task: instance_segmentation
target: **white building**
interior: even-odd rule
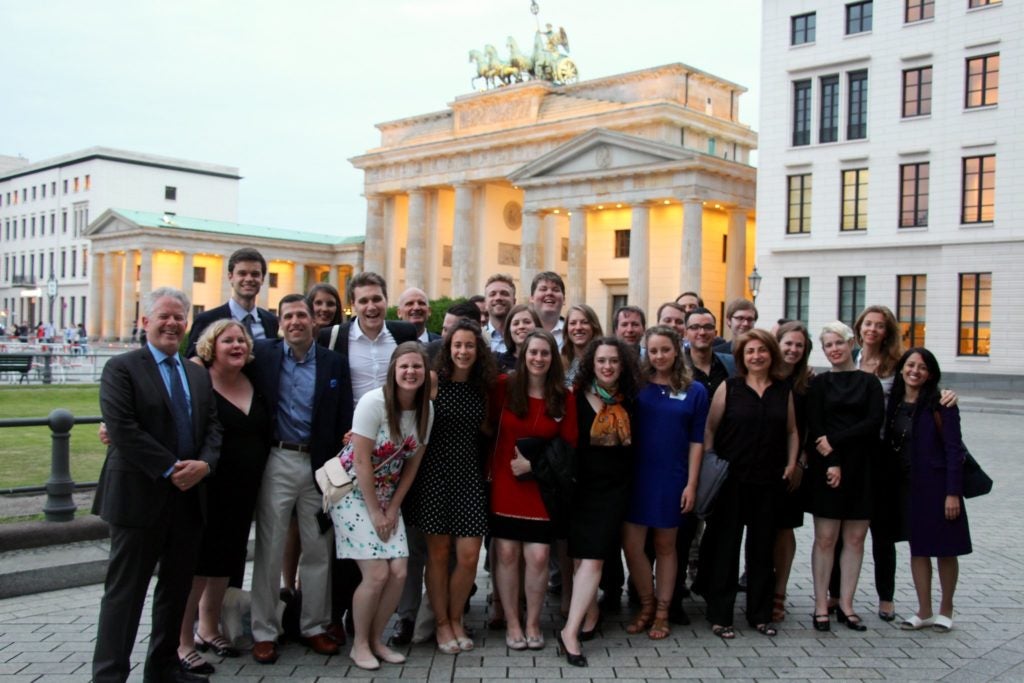
[[[123,207],[143,211],[200,216],[213,221],[237,221],[240,176],[237,168],[99,147],[92,148],[33,163],[16,157],[0,157],[0,324],[51,322],[59,329],[78,322],[88,325],[90,245],[83,233],[91,220],[110,208]],[[47,299],[47,282],[52,273],[58,286],[51,319]]]
[[[763,4],[760,138],[757,195],[757,265],[764,279],[757,302],[763,322],[781,317],[804,319],[814,334],[824,323],[838,318],[850,323],[865,305],[884,304],[897,313],[907,345],[925,345],[934,352],[945,372],[1005,376],[1021,374],[1024,343],[1024,200],[1022,196],[1024,131],[1014,116],[1021,110],[1023,86],[1024,10],[1020,3],[994,0],[902,0],[842,2],[831,0],[772,0]],[[811,362],[825,364],[818,352]]]

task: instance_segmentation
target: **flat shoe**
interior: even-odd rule
[[[437,643],[437,649],[444,654],[453,655],[460,653],[461,649],[457,640],[453,639],[443,643]]]
[[[773,637],[777,635],[777,630],[772,623],[765,623],[761,624],[758,624],[755,628],[756,631],[761,634],[769,637]]]
[[[363,659],[358,659],[350,655],[350,658],[354,665],[359,668],[368,671],[375,671],[380,669],[380,662],[376,657],[371,655],[369,658]]]
[[[190,650],[185,657],[179,657],[181,669],[186,672],[203,675],[209,675],[215,673],[215,668],[208,662],[203,659],[195,650]]]
[[[731,640],[735,638],[735,632],[732,626],[719,626],[712,626],[712,634],[724,640]]]
[[[464,652],[472,651],[476,647],[474,642],[471,638],[465,637],[457,638],[456,641],[460,650]]]
[[[406,659],[405,655],[402,654],[389,649],[382,649],[373,653],[378,659],[391,664],[401,664],[405,663]]]
[[[194,636],[195,647],[200,653],[212,649],[217,656],[234,658],[239,656],[239,651],[231,645],[229,641],[224,636],[219,634],[208,641],[203,638],[196,632]]]
[[[933,625],[937,618],[934,616],[923,619],[915,615],[913,615],[902,622],[900,626],[902,630],[919,630]]]
[[[545,640],[542,634],[535,637],[527,636],[526,641],[527,648],[531,650],[542,650],[545,646]]]
[[[506,646],[510,649],[516,651],[522,651],[527,649],[527,641],[523,638],[511,638],[510,636],[506,636]]]
[[[896,616],[895,611],[888,611],[878,610],[878,617],[882,620],[887,622],[891,622],[895,620]]]
[[[933,631],[944,633],[949,632],[953,626],[953,621],[951,617],[939,614],[934,617],[934,622],[932,627]]]

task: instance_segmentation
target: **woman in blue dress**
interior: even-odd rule
[[[669,636],[668,614],[677,568],[675,541],[681,513],[689,513],[694,506],[703,448],[704,431],[709,405],[708,393],[700,382],[693,382],[682,356],[680,339],[674,328],[656,326],[647,330],[645,337],[646,353],[641,374],[648,382],[641,390],[637,398],[633,433],[635,454],[632,492],[623,530],[623,544],[630,573],[641,600],[641,610],[625,629],[632,635],[647,630],[649,639],[660,640]],[[656,580],[644,549],[648,528],[652,528],[656,559]]]

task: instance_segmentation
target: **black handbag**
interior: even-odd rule
[[[708,449],[704,451],[702,459],[700,473],[698,481],[694,512],[699,519],[704,520],[710,516],[714,503],[721,488],[728,476],[729,470],[729,463],[717,455],[716,451]]]
[[[960,446],[964,454],[962,494],[964,498],[975,498],[990,493],[993,486],[993,481],[981,467],[961,439]],[[942,436],[942,419],[939,411],[934,411],[933,414],[936,426],[939,431],[940,439]]]

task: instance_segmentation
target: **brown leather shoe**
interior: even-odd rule
[[[322,633],[304,638],[305,644],[316,653],[322,655],[334,655],[338,653],[339,649],[338,643],[326,633]]]
[[[331,623],[326,630],[326,634],[336,642],[339,646],[345,644],[347,640],[344,628],[342,625],[335,623]]]
[[[273,641],[260,641],[255,643],[252,649],[252,655],[255,661],[261,664],[272,664],[278,660],[279,654],[277,644]]]

